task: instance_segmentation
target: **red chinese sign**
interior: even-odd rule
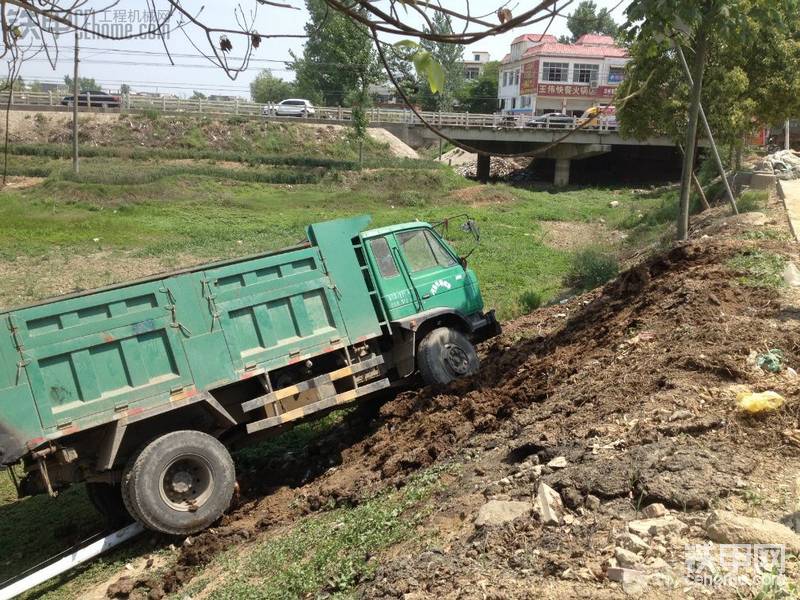
[[[531,95],[536,93],[537,87],[537,83],[539,76],[539,60],[526,63],[521,66],[520,89],[519,93],[522,95]]]
[[[614,96],[617,87],[605,86],[601,86],[594,88],[584,85],[557,84],[555,83],[539,83],[537,90],[537,96],[575,97],[602,98],[610,98]]]

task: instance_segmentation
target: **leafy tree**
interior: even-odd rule
[[[397,82],[399,87],[405,94],[409,98],[413,98],[419,91],[419,82],[414,70],[413,61],[407,57],[408,52],[402,52],[396,49],[385,50],[386,59],[392,75]],[[386,77],[383,83],[389,84],[392,82]]]
[[[129,94],[131,90],[130,86],[127,84],[123,83],[120,87],[120,94],[125,95]]]
[[[309,13],[309,19],[304,28],[309,37],[304,45],[302,58],[291,52],[292,60],[288,65],[296,73],[296,88],[297,94],[314,102],[332,106],[344,104],[347,98],[366,89],[370,83],[378,83],[382,78],[371,36],[364,26],[348,17],[330,9],[324,0],[306,0],[306,7]]]
[[[578,5],[574,11],[567,17],[567,26],[572,35],[571,40],[562,36],[559,41],[563,41],[574,42],[583,35],[592,33],[616,36],[620,29],[607,9],[603,8],[598,11],[596,3],[591,0],[583,0]]]
[[[419,83],[419,93],[416,100],[426,110],[452,111],[465,80],[463,69],[463,45],[423,40],[419,44],[441,68],[444,78],[442,89],[435,93],[425,80]],[[448,15],[437,12],[432,19],[433,28],[425,28],[429,33],[448,34],[453,34],[452,21]],[[416,70],[420,71],[419,64]]]
[[[760,123],[778,122],[800,110],[800,75],[790,66],[800,61],[800,43],[796,39],[800,21],[795,0],[777,4],[771,0],[669,0],[635,0],[628,9],[627,32],[633,43],[625,83],[620,90],[620,95],[637,94],[617,107],[623,134],[641,138],[656,134],[667,135],[683,144],[684,160],[678,221],[678,238],[684,240],[688,233],[689,195],[698,133],[699,109],[701,101],[717,140],[734,146],[741,143],[742,137]],[[673,43],[681,46],[689,62],[694,85],[690,86]]]
[[[481,73],[478,79],[466,82],[459,96],[459,103],[464,110],[475,113],[492,113],[496,111],[498,107],[498,86],[500,63],[499,61],[490,61],[485,64]]]
[[[81,92],[94,91],[99,89],[99,86],[93,78],[78,77],[78,83],[79,91]],[[70,92],[73,90],[73,80],[71,76],[65,74],[64,79],[65,84]]]
[[[196,100],[203,100],[207,99],[207,95],[197,90],[194,90],[191,99]]]
[[[294,88],[293,84],[273,75],[270,70],[266,69],[259,73],[250,85],[250,90],[252,101],[264,104],[272,102],[278,102],[294,95]]]

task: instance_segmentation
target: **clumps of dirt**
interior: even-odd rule
[[[753,242],[715,238],[679,245],[629,270],[602,288],[561,305],[542,309],[507,326],[505,334],[483,345],[481,375],[447,386],[402,393],[381,406],[376,419],[360,411],[329,435],[288,460],[271,465],[256,477],[277,488],[276,493],[252,501],[225,518],[225,526],[240,531],[263,529],[327,507],[356,503],[386,487],[401,486],[415,471],[465,452],[488,456],[500,449],[505,460],[490,459],[483,472],[499,473],[515,462],[531,457],[542,463],[558,455],[566,458],[559,468],[543,466],[541,479],[560,491],[569,509],[582,509],[592,498],[631,518],[634,504],[655,501],[683,510],[701,510],[741,487],[740,479],[753,476],[760,461],[749,455],[764,447],[781,448],[779,415],[745,420],[736,413],[733,397],[742,385],[778,391],[788,398],[800,392],[798,382],[777,374],[755,373],[746,360],[752,349],[781,347],[787,364],[798,364],[798,321],[781,317],[790,308],[771,290],[741,286],[727,265],[729,258]],[[540,522],[525,521],[522,532],[492,533],[488,538],[461,540],[463,554],[449,553],[447,567],[437,579],[422,563],[386,567],[367,596],[390,595],[401,590],[406,574],[427,582],[428,593],[457,588],[460,577],[487,576],[481,565],[488,551],[495,561],[514,562],[521,546],[540,549],[538,554],[522,553],[531,564],[513,569],[531,569],[543,577],[564,573],[585,548],[598,548],[619,516],[595,516],[567,530],[543,532]],[[207,531],[180,549],[177,569],[182,573],[209,560],[226,543],[217,531]],[[525,478],[511,480],[499,497],[531,499],[531,484]],[[453,495],[473,493],[477,484],[470,479]],[[254,498],[260,485],[242,486]],[[491,496],[492,482],[483,493]]]
[[[625,239],[626,234],[618,230],[610,229],[601,224],[564,221],[544,221],[539,223],[544,231],[543,243],[552,248],[568,251],[573,251],[587,246],[590,239],[593,245],[617,245]]]
[[[477,185],[455,190],[449,194],[448,199],[461,204],[476,208],[506,204],[516,201],[516,197],[508,190],[489,185]]]

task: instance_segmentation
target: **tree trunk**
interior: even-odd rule
[[[688,239],[690,196],[695,155],[695,141],[697,133],[702,92],[703,75],[706,58],[707,42],[707,36],[705,26],[701,25],[697,32],[696,39],[695,55],[693,65],[693,84],[690,95],[689,116],[689,121],[687,126],[685,148],[680,193],[679,213],[677,223],[677,236],[680,241]]]

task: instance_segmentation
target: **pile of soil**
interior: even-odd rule
[[[329,435],[298,455],[277,459],[269,468],[244,479],[242,505],[224,518],[220,527],[196,536],[180,550],[177,567],[168,572],[161,586],[167,592],[176,590],[223,547],[325,507],[356,503],[388,487],[402,486],[416,471],[447,460],[461,468],[439,496],[428,527],[436,533],[436,545],[426,547],[422,536],[393,551],[373,579],[362,583],[364,597],[529,597],[616,596],[620,585],[605,578],[614,553],[614,538],[647,505],[656,501],[682,517],[688,531],[653,539],[661,563],[682,569],[684,544],[705,540],[701,525],[711,507],[740,508],[744,490],[785,484],[793,479],[790,466],[799,449],[784,442],[780,432],[798,425],[797,403],[789,401],[783,410],[751,418],[736,411],[735,395],[743,389],[776,391],[788,399],[797,399],[800,385],[789,370],[769,374],[752,364],[751,352],[780,347],[785,365],[800,365],[800,304],[795,293],[744,285],[729,260],[746,251],[772,252],[797,261],[796,251],[781,241],[743,239],[729,218],[723,233],[673,247],[628,270],[601,289],[506,324],[503,335],[483,345],[480,375],[448,386],[401,393],[381,406],[366,404]],[[540,481],[559,492],[570,518],[557,527],[545,527],[538,512],[498,527],[475,527],[475,513],[488,500],[533,501]],[[777,503],[763,508],[761,516],[778,519],[786,507]],[[720,220],[706,217],[709,228]]]

